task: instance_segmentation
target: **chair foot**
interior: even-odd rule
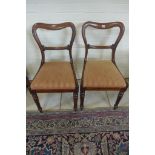
[[[85,91],[81,86],[80,93],[80,110],[83,110],[84,106],[84,101],[85,95]]]
[[[121,91],[120,91],[117,97],[117,99],[114,105],[114,110],[118,108],[118,103],[119,105],[120,101],[122,98],[124,94],[125,90]]]
[[[77,88],[73,93],[74,106],[74,111],[77,111],[77,107],[78,99],[78,94],[79,88],[77,86]]]
[[[43,113],[42,108],[40,105],[39,99],[36,92],[31,92],[33,98],[35,103],[36,103],[36,105],[40,113]]]
[[[114,110],[118,108],[118,105],[114,105]]]

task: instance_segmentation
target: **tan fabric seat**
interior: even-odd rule
[[[111,62],[113,61],[105,60],[103,61],[88,61],[87,60],[85,69],[84,74],[84,76],[83,87],[88,88],[103,88],[108,89],[108,88],[112,89],[112,88],[116,89],[125,88],[126,86],[125,80],[124,79],[120,73],[117,69],[116,66]]]
[[[41,68],[32,82],[31,87],[32,90],[42,91],[46,90],[47,91],[60,90],[64,90],[68,89],[71,90],[75,89],[75,82],[73,72],[71,66],[72,65],[68,62],[46,62]]]

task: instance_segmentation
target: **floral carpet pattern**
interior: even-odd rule
[[[129,155],[129,132],[128,109],[123,108],[123,109],[116,110],[106,109],[98,111],[68,112],[56,112],[40,114],[38,113],[27,113],[27,126],[26,149],[26,154],[29,155]]]

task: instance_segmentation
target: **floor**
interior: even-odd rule
[[[73,108],[73,97],[72,93],[46,93],[42,93],[38,94],[38,98],[39,96],[40,103],[44,111],[61,111],[72,110]],[[85,109],[91,109],[105,107],[113,107],[114,104],[116,100],[118,93],[117,91],[90,91],[88,92],[86,91],[84,103]],[[38,110],[33,100],[33,99],[28,90],[27,89],[26,98],[27,96],[26,107],[27,112],[30,111],[38,111]],[[128,107],[129,103],[129,88],[128,88],[120,102],[119,106],[122,107]],[[78,99],[78,108],[79,110],[80,100],[80,99]]]

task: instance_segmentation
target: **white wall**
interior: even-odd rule
[[[76,72],[78,79],[81,75],[82,64],[84,56],[84,45],[81,34],[81,25],[86,21],[106,22],[117,21],[122,21],[125,25],[125,33],[117,49],[116,56],[116,61],[121,71],[125,77],[128,77],[128,69],[129,63],[128,59],[129,53],[129,48],[128,44],[129,42],[128,37],[129,39],[128,18],[128,0],[68,0],[27,0],[27,23],[26,27],[27,41],[27,59],[26,57],[27,65],[27,73],[30,79],[32,79],[36,73],[40,64],[40,58],[41,58],[39,49],[33,38],[31,33],[32,25],[37,22],[54,23],[59,23],[67,21],[73,22],[77,29],[77,33],[74,45],[73,46],[73,55]],[[70,32],[68,29],[61,32],[61,31],[56,34],[56,32],[48,34],[44,31],[40,32],[40,36],[42,40],[43,40],[45,44],[56,45],[62,45],[67,44],[69,37]],[[89,41],[95,44],[98,41],[100,45],[104,40],[104,43],[111,42],[115,37],[117,33],[117,29],[113,31],[102,32],[100,31],[92,31],[91,35],[88,36]],[[59,59],[66,60],[68,55],[66,50],[65,54],[61,51],[47,51],[47,58],[53,60]],[[91,58],[101,58],[101,59],[109,57],[109,52],[97,52],[93,51],[89,53]]]

